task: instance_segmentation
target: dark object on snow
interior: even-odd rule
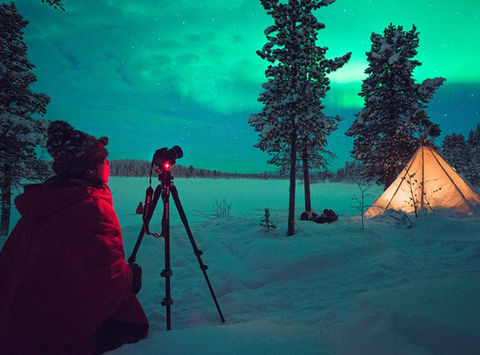
[[[134,273],[124,259],[124,250],[119,223],[112,206],[112,195],[107,185],[96,187],[86,183],[80,183],[81,179],[69,179],[57,184],[52,182],[25,186],[25,192],[15,199],[16,206],[22,216],[7,240],[0,254],[0,353],[13,354],[72,354],[97,352],[94,336],[109,318],[141,330],[122,339],[122,332],[115,340],[116,346],[145,338],[148,332],[148,320],[137,298],[132,292]]]
[[[144,206],[143,208],[142,202],[139,202],[139,204],[136,209],[136,214],[143,214],[144,210]]]
[[[304,211],[300,216],[300,220],[314,220],[320,216],[315,212],[313,211]]]
[[[318,216],[314,219],[313,220],[314,222],[322,224],[325,223],[327,223],[327,218],[325,214],[323,212],[323,214]]]
[[[301,214],[300,219],[303,220],[310,220],[321,224],[326,223],[330,223],[334,222],[338,220],[338,216],[337,215],[333,210],[329,209],[325,209],[321,215],[319,215],[312,211],[310,212],[306,211]]]
[[[102,137],[98,139],[83,132],[76,130],[66,122],[62,121],[54,121],[49,125],[48,130],[47,150],[54,160],[52,167],[57,176],[62,177],[80,177],[88,172],[89,169],[93,170],[107,157],[108,153],[105,147],[108,145],[108,137]]]
[[[322,214],[317,218],[314,221],[317,223],[330,223],[334,222],[338,220],[338,216],[337,215],[333,210],[329,209],[325,209]]]

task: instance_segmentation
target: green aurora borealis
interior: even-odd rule
[[[267,63],[254,53],[266,43],[264,31],[272,22],[258,0],[167,1],[163,0],[64,0],[65,12],[54,9],[38,0],[17,0],[19,11],[29,23],[25,32],[30,61],[36,66],[37,82],[34,89],[52,97],[45,117],[51,120],[62,119],[91,134],[110,136],[110,159],[150,159],[157,148],[178,144],[184,149],[184,157],[178,164],[233,172],[258,172],[277,169],[266,164],[267,155],[252,147],[257,135],[247,123],[248,115],[262,109],[257,101]],[[366,52],[370,49],[370,32],[381,32],[390,23],[410,29],[414,23],[421,35],[417,58],[423,65],[414,72],[417,81],[438,76],[446,77],[447,81],[437,92],[428,109],[432,120],[440,124],[444,134],[455,132],[466,134],[480,122],[480,4],[475,0],[456,2],[441,0],[424,1],[420,0],[338,0],[332,5],[317,11],[318,19],[327,26],[319,32],[318,43],[329,48],[326,55],[331,58],[352,51],[351,61],[331,76],[331,89],[325,101],[326,113],[343,117],[339,130],[329,137],[329,149],[338,155],[329,167],[334,170],[350,159],[351,139],[342,135],[364,103],[358,95],[366,66]]]

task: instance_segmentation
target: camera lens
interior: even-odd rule
[[[183,152],[181,148],[177,145],[173,147],[172,147],[169,152],[174,159],[178,159],[182,157],[183,157]]]

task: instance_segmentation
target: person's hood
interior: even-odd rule
[[[81,184],[72,186],[53,186],[46,184],[32,184],[24,186],[24,193],[15,198],[15,205],[22,216],[29,217],[36,219],[41,219],[46,218],[81,201],[89,199],[103,199],[112,204],[112,199],[109,187],[105,185],[99,188]]]

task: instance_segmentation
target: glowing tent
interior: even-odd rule
[[[407,213],[413,213],[425,208],[429,211],[439,208],[452,208],[459,212],[469,214],[473,212],[472,208],[474,204],[480,203],[480,197],[431,146],[421,145],[396,179],[364,214],[367,216],[372,217],[389,209],[401,210]]]

